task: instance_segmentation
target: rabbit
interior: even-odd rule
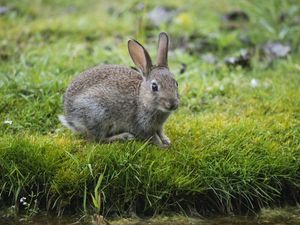
[[[138,70],[129,67],[118,65],[101,65],[87,70],[78,75],[71,83],[65,92],[63,100],[64,108],[64,115],[59,115],[59,119],[63,125],[76,133],[82,134],[89,140],[100,142],[108,142],[137,139],[142,140],[150,140],[150,142],[160,147],[166,147],[171,144],[170,140],[164,133],[163,126],[171,113],[177,109],[179,105],[178,84],[168,67],[168,54],[169,36],[163,31],[159,36],[158,44],[157,65],[153,65],[150,57],[146,49],[138,42],[132,39],[128,41],[128,50],[131,57]]]

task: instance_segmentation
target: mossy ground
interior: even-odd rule
[[[40,1],[13,1],[1,1],[1,6],[8,6],[8,11],[0,16],[0,201],[0,205],[31,214],[46,210],[61,214],[65,212],[94,212],[106,215],[127,215],[133,213],[151,215],[168,211],[185,212],[190,214],[221,213],[256,211],[264,206],[273,205],[293,204],[299,201],[300,183],[300,87],[299,40],[300,28],[297,24],[300,5],[298,1],[202,1],[146,1],[143,7],[135,1]],[[161,30],[168,31],[173,45],[169,53],[170,67],[178,80],[181,99],[180,109],[173,114],[166,124],[166,132],[172,141],[172,146],[167,150],[139,142],[104,144],[88,143],[72,134],[59,123],[57,115],[62,113],[62,96],[69,82],[75,75],[89,67],[102,63],[133,65],[127,52],[127,39],[132,38],[140,40],[146,46],[154,59],[157,35]],[[276,59],[270,64],[259,56],[258,48],[268,41],[278,41],[291,44],[292,52],[283,59]],[[146,14],[158,5],[179,9],[170,24],[163,23],[158,27],[150,26]],[[223,58],[236,53],[242,48],[257,49],[251,61],[251,68],[229,67],[223,62]],[[222,14],[235,9],[243,9],[251,19],[238,29],[228,31],[220,18]],[[212,52],[219,60],[216,66],[204,61],[201,54]],[[207,40],[205,46],[199,47],[193,38],[181,45],[175,43],[193,36]],[[239,41],[244,34],[251,39],[251,45]],[[187,65],[186,72],[179,74],[183,63]],[[27,206],[20,202],[20,197],[26,197]],[[279,21],[281,15],[285,16],[284,21]]]

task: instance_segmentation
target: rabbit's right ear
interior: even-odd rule
[[[168,67],[168,52],[169,38],[167,34],[168,33],[162,32],[159,35],[158,46],[157,61],[157,65],[159,66]]]
[[[144,47],[138,42],[134,40],[129,40],[128,43],[128,50],[131,57],[136,66],[140,69],[141,69],[144,75],[148,75],[152,66],[152,62],[150,57],[148,53]]]

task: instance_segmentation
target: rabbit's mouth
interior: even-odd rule
[[[159,107],[158,110],[165,113],[171,113],[172,111],[167,109],[164,107]]]
[[[165,112],[170,112],[174,111],[178,108],[178,104],[179,105],[177,100],[173,101],[170,101],[166,102],[163,104],[159,106],[159,110]]]

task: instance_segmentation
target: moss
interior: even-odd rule
[[[217,5],[212,1],[191,1],[181,13],[190,20],[184,24],[185,34],[182,30],[182,24],[173,23],[156,28],[147,25],[146,13],[156,5],[157,1],[146,3],[144,11],[136,11],[136,2],[93,2],[63,0],[59,1],[6,1],[10,11],[1,16],[0,25],[4,27],[0,33],[0,204],[8,206],[14,205],[21,210],[35,209],[62,212],[66,209],[73,211],[93,211],[92,195],[100,194],[104,203],[100,213],[125,215],[134,212],[145,215],[170,211],[187,211],[192,208],[201,213],[216,212],[227,213],[259,210],[263,206],[286,203],[293,204],[299,201],[300,135],[299,123],[300,113],[300,97],[299,52],[295,38],[299,32],[297,27],[287,25],[297,19],[297,9],[295,1],[280,1],[266,4],[256,1],[249,3],[242,1],[222,1]],[[170,55],[170,67],[178,79],[181,98],[181,107],[167,122],[166,131],[173,143],[167,151],[139,142],[104,144],[88,143],[63,128],[56,116],[62,112],[62,95],[70,80],[82,70],[100,63],[132,64],[127,52],[126,41],[129,37],[138,39],[145,43],[151,54],[155,55],[156,43],[153,39],[162,28],[171,34],[171,40],[190,40],[181,46],[175,46]],[[203,53],[192,49],[198,41],[208,40],[216,47],[210,50],[221,59],[245,46],[239,40],[240,33],[248,35],[258,47],[265,42],[281,38],[282,42],[292,41],[293,52],[285,59],[276,59],[270,68],[255,55],[252,59],[252,69],[228,68],[221,60],[214,66],[198,58]],[[245,29],[232,31],[221,29],[219,14],[238,8],[249,14],[250,22],[245,25]],[[288,20],[279,24],[274,22],[282,10],[288,13]],[[26,208],[19,204],[19,198],[26,195],[33,203]],[[183,2],[179,0],[172,3],[160,1],[162,5],[179,8]],[[187,64],[186,71],[180,75],[181,63]],[[103,180],[99,188],[95,190],[99,178],[103,173]],[[257,86],[250,85],[254,78]],[[11,119],[12,124],[3,122]],[[270,26],[272,32],[264,26]]]

